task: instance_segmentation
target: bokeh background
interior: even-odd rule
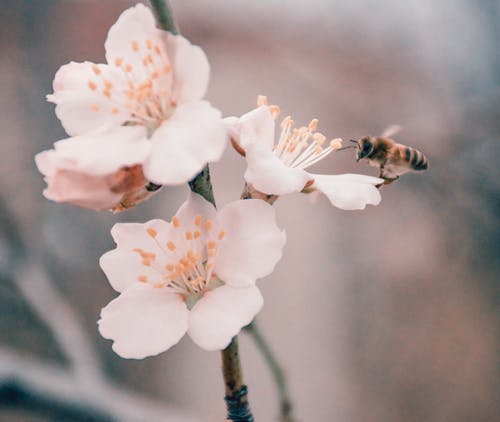
[[[239,115],[254,107],[257,94],[265,94],[300,124],[319,117],[321,130],[329,137],[356,138],[366,134],[380,134],[386,126],[397,123],[405,127],[396,139],[424,151],[431,162],[428,172],[408,175],[382,191],[383,203],[361,212],[347,212],[332,208],[323,197],[313,205],[304,194],[281,198],[276,204],[279,222],[288,234],[286,253],[273,274],[260,282],[266,304],[257,320],[285,368],[298,421],[395,421],[493,421],[499,418],[498,312],[499,296],[499,198],[500,70],[499,37],[500,7],[496,0],[358,0],[172,1],[176,19],[183,34],[204,48],[210,60],[212,76],[207,98],[227,115]],[[57,68],[70,61],[103,61],[106,31],[131,1],[23,0],[15,2],[0,0],[0,229],[0,421],[220,421],[225,418],[219,353],[202,352],[187,338],[165,354],[140,361],[123,360],[112,352],[110,343],[99,336],[95,325],[101,308],[115,296],[98,266],[98,257],[114,246],[108,231],[116,221],[144,221],[154,217],[170,218],[186,195],[187,187],[167,188],[145,204],[123,214],[97,213],[52,203],[42,197],[43,182],[32,157],[65,135],[46,96]],[[276,389],[260,355],[249,338],[242,333],[240,344],[244,370],[256,421],[278,421]],[[217,200],[220,206],[240,196],[244,161],[229,148],[222,161],[212,167]],[[315,171],[377,173],[373,168],[355,162],[351,150],[324,159]]]

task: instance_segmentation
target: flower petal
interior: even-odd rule
[[[103,64],[97,65],[90,62],[78,63],[72,62],[61,67],[56,74],[53,84],[54,94],[46,96],[48,100],[56,104],[56,114],[67,133],[72,136],[79,135],[92,131],[120,125],[129,119],[129,112],[122,107],[116,105],[125,103],[124,93],[119,90],[110,90],[106,86],[126,86],[126,80],[123,72]]]
[[[244,176],[246,181],[251,184],[258,190],[267,194],[282,195],[295,192],[300,192],[311,178],[308,173],[301,169],[286,166],[272,151],[256,144],[246,146],[246,151],[247,169]]]
[[[176,213],[176,216],[180,222],[180,224],[188,230],[196,230],[202,223],[208,219],[214,221],[216,217],[216,211],[214,206],[200,195],[192,192],[189,192],[186,202],[184,202]],[[198,221],[200,215],[202,218]]]
[[[238,334],[241,329],[252,321],[263,305],[263,298],[258,288],[254,286],[243,288],[235,288],[227,285],[215,289],[206,293],[200,301],[198,301],[191,311],[189,317],[189,324],[188,333],[195,343],[205,350],[221,350],[227,347],[233,337]]]
[[[152,144],[152,154],[145,164],[144,171],[147,178],[155,183],[162,184],[182,184],[193,178],[209,162],[217,161],[223,153],[227,142],[227,135],[219,111],[205,101],[187,103],[177,108],[171,118],[165,121],[154,133],[151,139]]]
[[[168,240],[172,238],[173,229],[170,223],[159,219],[155,219],[144,223],[116,223],[111,230],[111,234],[119,249],[129,251],[140,248],[147,252],[150,252],[159,255],[163,253],[162,249]]]
[[[269,150],[272,150],[274,144],[275,128],[275,121],[268,106],[260,106],[238,118],[232,117],[225,118],[224,122],[229,133],[244,149],[249,145],[254,143],[261,144]]]
[[[384,180],[374,177],[356,174],[330,175],[321,175],[311,174],[311,178],[314,178],[314,182],[311,188],[319,191],[326,195],[332,204],[337,207],[346,210],[360,210],[365,208],[367,204],[378,205],[382,199],[379,191],[375,186],[383,182]]]
[[[37,154],[35,158],[36,164],[39,169],[45,176],[45,180],[48,186],[43,193],[46,198],[57,202],[68,203],[86,208],[98,210],[105,210],[113,208],[120,200],[122,194],[112,192],[107,177],[90,175],[86,173],[81,172],[71,160],[63,157],[54,150],[48,150]]]
[[[71,160],[76,168],[83,172],[95,175],[105,175],[110,174],[124,167],[140,164],[149,156],[151,149],[151,143],[147,140],[145,128],[140,126],[120,126],[104,131],[96,132],[65,139],[54,144],[56,150],[61,157]]]
[[[225,231],[225,236],[221,242],[215,260],[215,271],[218,277],[228,285],[237,286],[248,286],[253,284],[255,280],[270,274],[281,257],[283,247],[286,242],[285,232],[280,230],[276,224],[275,211],[272,206],[261,200],[241,200],[230,203],[219,212],[217,219],[218,226]]]
[[[193,45],[184,37],[167,33],[166,39],[168,54],[170,60],[172,64],[174,81],[173,82],[172,100],[179,105],[189,101],[194,101],[201,100],[205,95],[207,89],[209,78],[209,64],[206,55],[200,47]]]
[[[186,332],[188,327],[188,311],[184,302],[179,295],[173,294],[164,289],[159,289],[146,285],[139,285],[127,290],[101,310],[101,318],[98,322],[99,330],[103,337],[114,341],[113,350],[123,358],[129,358],[140,359],[158,354],[168,349],[179,341]]]

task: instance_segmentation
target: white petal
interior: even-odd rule
[[[71,160],[76,168],[81,171],[89,174],[98,175],[108,175],[124,167],[143,163],[150,154],[151,148],[151,143],[147,140],[145,128],[140,126],[119,126],[105,131],[101,131],[65,139],[54,144],[56,150],[61,157]]]
[[[109,251],[100,257],[99,263],[108,280],[115,291],[122,292],[129,288],[140,284],[139,277],[147,277],[148,283],[153,284],[163,282],[161,274],[151,267],[142,265],[142,260],[139,254],[131,249],[127,249],[122,247]]]
[[[227,347],[233,337],[238,334],[240,330],[251,322],[262,307],[263,303],[263,298],[258,288],[254,286],[243,288],[236,288],[229,286],[223,286],[206,293],[200,301],[199,300],[190,312],[188,333],[195,343],[205,350],[221,350]]]
[[[356,174],[332,175],[322,175],[310,174],[314,180],[313,189],[316,189],[326,195],[332,204],[337,207],[346,210],[360,210],[365,208],[367,204],[378,205],[382,199],[379,191],[375,186],[383,182],[383,180],[374,177]]]
[[[81,172],[72,161],[62,157],[54,150],[47,150],[36,155],[35,160],[38,168],[45,176],[45,180],[48,186],[43,193],[46,198],[58,202],[71,204],[86,208],[98,210],[107,210],[112,208],[120,201],[121,193],[113,193],[110,189],[107,177],[100,176],[96,176]]]
[[[127,82],[123,73],[116,69],[103,64],[97,65],[90,62],[78,63],[72,62],[61,67],[56,74],[53,84],[54,91],[52,95],[47,96],[48,100],[56,104],[56,114],[67,133],[72,136],[120,125],[129,119],[129,112],[118,105],[125,102],[125,95],[119,87],[127,87]],[[113,87],[109,97],[104,94],[106,81],[112,83]],[[93,69],[98,69],[99,75],[95,74]]]
[[[111,234],[115,242],[120,249],[128,251],[132,251],[137,248],[141,248],[145,251],[160,255],[164,252],[160,249],[165,247],[166,242],[172,238],[173,228],[169,223],[159,219],[155,219],[143,224],[141,223],[116,223],[111,230]],[[156,237],[151,236],[149,229],[153,229]]]
[[[187,103],[177,108],[172,117],[164,122],[154,133],[151,139],[152,144],[152,152],[144,167],[145,176],[150,180],[159,184],[182,184],[193,178],[207,163],[216,161],[221,157],[227,143],[227,135],[219,111],[211,106],[207,101]]]
[[[248,286],[253,284],[255,280],[270,274],[281,257],[283,247],[286,242],[285,232],[280,230],[276,224],[275,211],[272,206],[261,200],[241,200],[230,203],[220,211],[217,218],[218,226],[225,231],[225,236],[220,244],[215,260],[215,271],[220,279],[230,286]]]
[[[177,295],[170,293],[164,289],[158,289],[145,285],[140,285],[127,290],[101,310],[101,318],[98,322],[100,332],[103,337],[114,341],[113,350],[123,358],[129,358],[140,359],[161,353],[177,343],[187,331],[188,323],[188,311],[183,300]]]
[[[216,211],[214,206],[200,195],[190,192],[186,201],[179,209],[176,213],[176,216],[179,220],[182,226],[189,230],[196,230],[195,221],[199,215],[202,217],[202,223],[207,219],[214,221],[216,217]]]
[[[282,195],[296,192],[300,192],[311,178],[308,173],[301,169],[286,166],[272,151],[259,145],[254,144],[247,146],[246,151],[247,169],[244,176],[246,181],[251,184],[258,190],[267,194]]]
[[[206,55],[200,47],[193,45],[184,37],[167,33],[166,38],[168,55],[173,67],[173,85],[172,100],[179,105],[189,101],[194,101],[201,100],[205,95],[207,89],[209,78],[209,64]]]
[[[160,70],[165,65],[170,66],[163,38],[164,31],[159,30],[155,25],[155,20],[150,9],[142,4],[139,4],[126,10],[121,14],[116,22],[110,29],[105,43],[106,57],[107,61],[112,67],[117,59],[123,61],[123,66],[130,65],[133,67],[130,74],[136,82],[144,82],[152,72],[152,69]],[[147,55],[151,55],[153,62],[144,64],[143,60]],[[161,82],[165,84],[166,80]],[[166,83],[170,84],[170,80]],[[171,77],[171,71],[169,77]]]
[[[231,137],[232,137],[244,148],[251,144],[256,143],[261,144],[271,151],[274,145],[275,127],[275,122],[268,106],[261,106],[245,114],[239,118],[233,117],[229,117],[224,119],[225,124]]]

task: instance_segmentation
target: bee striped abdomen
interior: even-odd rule
[[[423,170],[427,169],[428,164],[428,160],[427,159],[423,153],[417,150],[412,148],[406,147],[405,153],[407,158],[408,156],[408,150],[410,150],[411,160],[412,161],[408,160],[410,162],[411,166],[414,170]]]

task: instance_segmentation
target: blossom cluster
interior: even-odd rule
[[[204,99],[209,79],[209,65],[205,53],[182,36],[158,29],[151,11],[141,3],[123,12],[110,29],[105,43],[106,64],[72,62],[61,67],[55,76],[52,93],[46,98],[55,105],[55,111],[69,137],[55,142],[53,149],[37,154],[35,160],[48,185],[43,194],[49,199],[97,210],[123,211],[140,203],[159,191],[162,186],[184,184],[190,181],[210,163],[219,160],[230,140],[235,150],[245,158],[247,166],[244,177],[248,199],[229,203],[219,211],[200,195],[192,192],[169,222],[157,219],[144,223],[117,224],[110,230],[117,247],[101,256],[100,264],[111,285],[120,294],[102,310],[98,326],[103,337],[113,340],[113,349],[122,357],[139,359],[166,351],[187,333],[197,345],[207,350],[223,350],[241,329],[252,321],[263,305],[263,299],[255,281],[270,274],[281,257],[287,236],[277,225],[273,203],[279,196],[295,192],[324,194],[333,206],[346,210],[364,209],[367,204],[377,205],[381,199],[377,186],[382,179],[356,174],[317,174],[305,171],[342,147],[341,139],[327,140],[326,136],[317,131],[318,122],[315,118],[306,126],[297,127],[289,115],[276,124],[280,112],[279,107],[268,104],[266,97],[259,97],[257,108],[239,117],[222,117],[221,112]]]

